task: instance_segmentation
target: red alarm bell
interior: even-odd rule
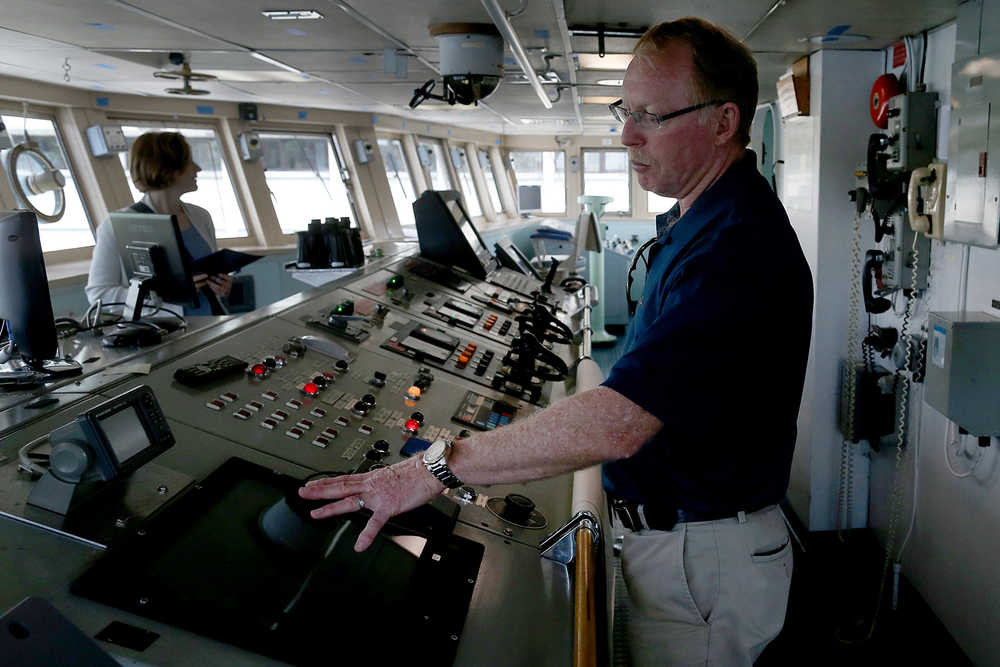
[[[872,119],[876,126],[882,129],[887,129],[888,123],[888,105],[889,99],[903,92],[901,84],[893,73],[880,75],[875,81],[871,91],[869,109]]]

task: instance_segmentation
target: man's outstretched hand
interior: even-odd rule
[[[311,511],[311,517],[318,519],[350,513],[365,508],[372,512],[371,517],[355,543],[355,551],[360,552],[368,548],[378,533],[389,519],[403,512],[419,507],[439,495],[445,487],[427,471],[419,456],[367,473],[317,479],[309,482],[298,490],[302,498],[313,500],[327,499],[336,501]]]

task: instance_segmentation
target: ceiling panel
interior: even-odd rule
[[[2,21],[5,28],[91,48],[116,47],[168,48],[177,50],[219,47],[219,43],[164,24],[118,6],[106,0],[2,0]],[[197,13],[187,16],[189,21]]]
[[[490,22],[481,0],[348,0],[351,6],[379,28],[373,30],[340,8],[340,1],[324,0],[305,7],[287,0],[129,0],[133,5],[207,34],[198,35],[128,9],[113,0],[0,0],[0,73],[54,83],[64,83],[64,60],[70,59],[70,86],[147,95],[165,95],[162,90],[179,84],[152,78],[154,70],[166,68],[168,51],[184,51],[194,70],[222,70],[229,79],[246,78],[246,72],[261,72],[260,78],[288,77],[285,71],[250,57],[248,50],[257,50],[319,78],[298,81],[212,82],[193,84],[211,90],[213,100],[247,100],[321,108],[377,110],[415,120],[502,131],[499,113],[511,120],[507,132],[537,134],[569,133],[577,121],[567,89],[552,111],[546,111],[529,85],[512,83],[520,71],[508,46],[504,59],[508,77],[486,103],[491,108],[407,109],[413,91],[435,73],[416,58],[410,58],[405,80],[384,73],[383,49],[397,47],[388,35],[397,38],[434,66],[439,60],[436,40],[429,35],[429,25],[445,22]],[[775,82],[794,60],[818,48],[880,48],[907,34],[938,25],[955,16],[955,0],[837,0],[796,0],[780,6],[747,43],[757,57],[761,101],[775,98]],[[568,24],[646,26],[689,14],[717,22],[741,38],[766,12],[774,0],[683,0],[657,4],[642,0],[565,0]],[[535,67],[542,70],[545,55],[557,55],[551,66],[564,82],[569,81],[570,56],[564,50],[551,0],[525,2],[523,13],[510,20]],[[620,88],[595,85],[598,80],[620,78],[620,72],[583,70],[576,72],[579,95],[619,95]],[[327,17],[319,21],[270,21],[260,14],[262,8],[315,8]],[[850,26],[846,32],[870,35],[871,41],[810,43],[808,36],[822,34],[837,26]],[[581,107],[588,133],[609,133],[603,105]],[[635,39],[608,38],[605,46],[608,53],[631,53]],[[596,37],[573,37],[572,53],[597,52]],[[516,0],[503,0],[506,11],[517,10]]]

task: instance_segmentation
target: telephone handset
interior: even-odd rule
[[[928,238],[943,239],[943,233],[947,175],[945,163],[932,163],[926,167],[914,169],[911,173],[908,190],[908,214],[912,231],[924,233]]]
[[[878,250],[868,250],[865,254],[865,260],[862,277],[862,287],[865,311],[874,314],[879,314],[887,311],[891,306],[891,300],[874,296],[872,282],[874,276],[877,280],[881,280],[882,265],[885,258],[884,253]]]

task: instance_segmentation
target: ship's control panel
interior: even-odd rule
[[[76,624],[98,631],[119,621],[159,636],[145,648],[115,646],[126,657],[151,663],[256,664],[315,664],[320,658],[382,661],[403,658],[440,665],[569,664],[572,611],[566,567],[539,557],[539,544],[569,517],[572,491],[569,477],[454,490],[390,525],[368,555],[359,556],[350,549],[366,518],[360,514],[317,527],[293,492],[309,475],[357,473],[387,466],[419,453],[437,439],[457,440],[514,425],[570,392],[572,363],[577,352],[578,295],[544,292],[538,278],[488,274],[492,282],[413,255],[400,260],[387,259],[321,291],[234,320],[234,325],[157,355],[149,375],[100,374],[74,402],[0,438],[0,512],[18,520],[0,519],[0,530],[19,535],[31,524],[96,548],[111,547],[107,558],[48,542],[40,558],[68,558],[74,580],[35,582],[57,591],[52,603]],[[79,414],[132,391],[154,398],[174,445],[131,475],[104,481],[79,470],[80,501],[62,517],[26,503],[38,476],[22,460],[44,469],[62,455],[45,439]],[[558,641],[540,643],[497,631],[502,627],[549,631]],[[330,599],[380,620],[373,624],[329,606]],[[341,652],[323,631],[332,626],[347,632]],[[100,498],[100,516],[87,515],[90,497]],[[383,641],[387,622],[400,641]]]

